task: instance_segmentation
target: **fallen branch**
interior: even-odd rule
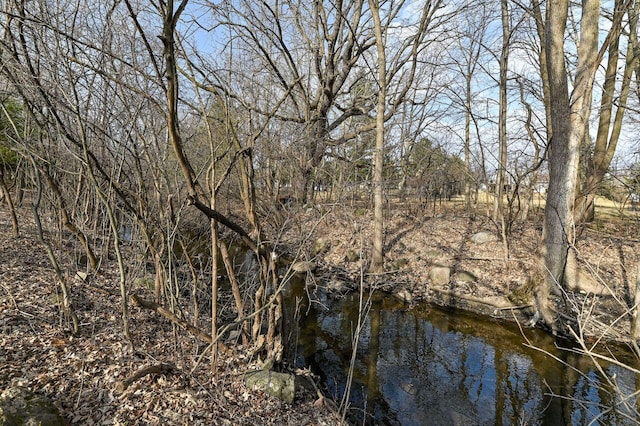
[[[120,393],[124,392],[131,384],[140,379],[150,374],[165,374],[170,372],[175,369],[175,365],[168,363],[159,363],[151,366],[143,367],[138,370],[132,375],[122,381],[119,381],[116,386],[116,391]]]
[[[212,343],[213,341],[212,337],[204,331],[194,326],[188,322],[178,317],[172,312],[158,304],[154,302],[145,300],[134,294],[130,297],[132,304],[155,312],[163,316],[196,337],[208,343]]]

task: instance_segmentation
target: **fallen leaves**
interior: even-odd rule
[[[303,395],[292,405],[246,389],[241,376],[251,361],[242,351],[225,353],[216,373],[212,372],[206,359],[192,372],[200,357],[200,341],[173,327],[171,323],[154,313],[133,307],[130,318],[132,342],[122,337],[117,274],[106,265],[103,275],[90,280],[73,280],[71,290],[76,309],[82,325],[78,335],[72,336],[60,316],[55,277],[44,254],[29,233],[28,220],[22,220],[22,237],[11,238],[4,210],[0,210],[0,375],[0,389],[14,383],[25,386],[52,399],[70,424],[87,425],[229,425],[284,424],[338,424],[331,412],[313,406],[314,395]],[[113,291],[98,291],[95,286]]]

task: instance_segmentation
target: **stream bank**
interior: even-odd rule
[[[517,224],[513,229],[507,258],[494,226],[486,217],[473,215],[454,207],[426,215],[397,210],[385,218],[385,275],[367,274],[372,236],[372,218],[367,212],[343,206],[318,206],[288,217],[289,224],[280,238],[292,247],[301,247],[301,260],[313,265],[316,272],[307,274],[303,285],[293,285],[290,291],[309,302],[301,310],[298,351],[294,357],[297,365],[310,365],[321,377],[325,391],[339,403],[345,395],[350,370],[355,378],[348,398],[353,423],[386,424],[586,424],[592,421],[608,424],[636,424],[638,412],[637,392],[640,386],[634,371],[637,359],[623,344],[629,340],[630,315],[640,251],[639,228],[635,221],[622,228],[615,221],[595,223],[593,227],[584,229],[577,244],[580,285],[567,293],[566,309],[579,320],[574,329],[592,349],[603,351],[614,361],[610,363],[578,354],[574,342],[562,341],[539,329],[523,326],[533,317],[532,282],[539,270],[538,251],[540,244],[541,218]],[[358,291],[362,284],[365,294],[374,293],[368,314],[360,317]],[[353,339],[359,317],[363,320],[356,348]]]
[[[484,216],[469,214],[461,207],[450,206],[431,215],[399,210],[390,213],[385,222],[385,252],[386,272],[381,277],[367,274],[372,237],[372,218],[368,212],[340,205],[310,207],[304,212],[291,212],[279,230],[278,238],[289,247],[300,248],[301,260],[310,261],[317,267],[317,279],[338,292],[347,291],[363,282],[369,287],[399,296],[409,305],[424,301],[446,307],[461,309],[482,315],[525,323],[532,317],[533,294],[532,281],[538,276],[541,217],[516,224],[511,233],[508,260],[493,223]],[[580,332],[591,338],[606,341],[627,342],[629,337],[630,319],[629,311],[636,285],[637,266],[640,261],[640,224],[629,220],[623,228],[614,219],[594,223],[593,227],[584,229],[577,245],[580,285],[568,293],[566,309],[580,321]],[[323,250],[316,250],[320,241]],[[291,258],[297,253],[286,253]]]

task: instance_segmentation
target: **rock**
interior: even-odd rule
[[[89,275],[85,272],[81,271],[77,271],[76,274],[77,277],[82,281],[86,281],[88,276]]]
[[[406,303],[411,303],[413,299],[413,297],[412,293],[405,289],[401,289],[397,291],[392,294],[398,299]]]
[[[305,261],[296,261],[298,262],[294,262],[291,266],[291,268],[295,273],[302,274],[311,273],[315,271],[316,267],[316,266],[313,262]]]
[[[247,372],[244,379],[246,386],[253,390],[257,390],[262,391],[271,396],[276,397],[286,402],[291,403],[295,397],[295,376],[290,374],[275,372],[268,370],[258,370],[260,371]]]
[[[411,395],[416,395],[417,391],[417,390],[416,386],[412,383],[401,383],[400,386],[401,389],[407,393]]]
[[[494,242],[498,240],[497,236],[494,234],[490,232],[485,231],[481,231],[471,236],[471,241],[474,243],[478,244],[482,244],[490,242]]]
[[[317,256],[323,254],[327,251],[328,251],[331,245],[329,241],[326,239],[321,237],[316,240],[312,249],[312,256]]]
[[[433,286],[443,286],[449,283],[451,271],[449,267],[441,265],[436,265],[430,269],[429,274],[429,278]]]
[[[0,394],[0,426],[28,425],[39,426],[64,426],[65,422],[52,402],[48,399],[42,396],[38,395],[23,387],[9,387]]]
[[[466,271],[460,271],[455,274],[455,280],[460,282],[467,283],[477,282],[477,278],[473,273]]]

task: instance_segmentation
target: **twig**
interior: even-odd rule
[[[155,312],[165,317],[191,334],[208,343],[212,343],[213,341],[212,337],[204,331],[194,326],[188,322],[179,318],[172,312],[160,305],[154,302],[145,300],[134,294],[130,296],[131,302],[135,305]]]

